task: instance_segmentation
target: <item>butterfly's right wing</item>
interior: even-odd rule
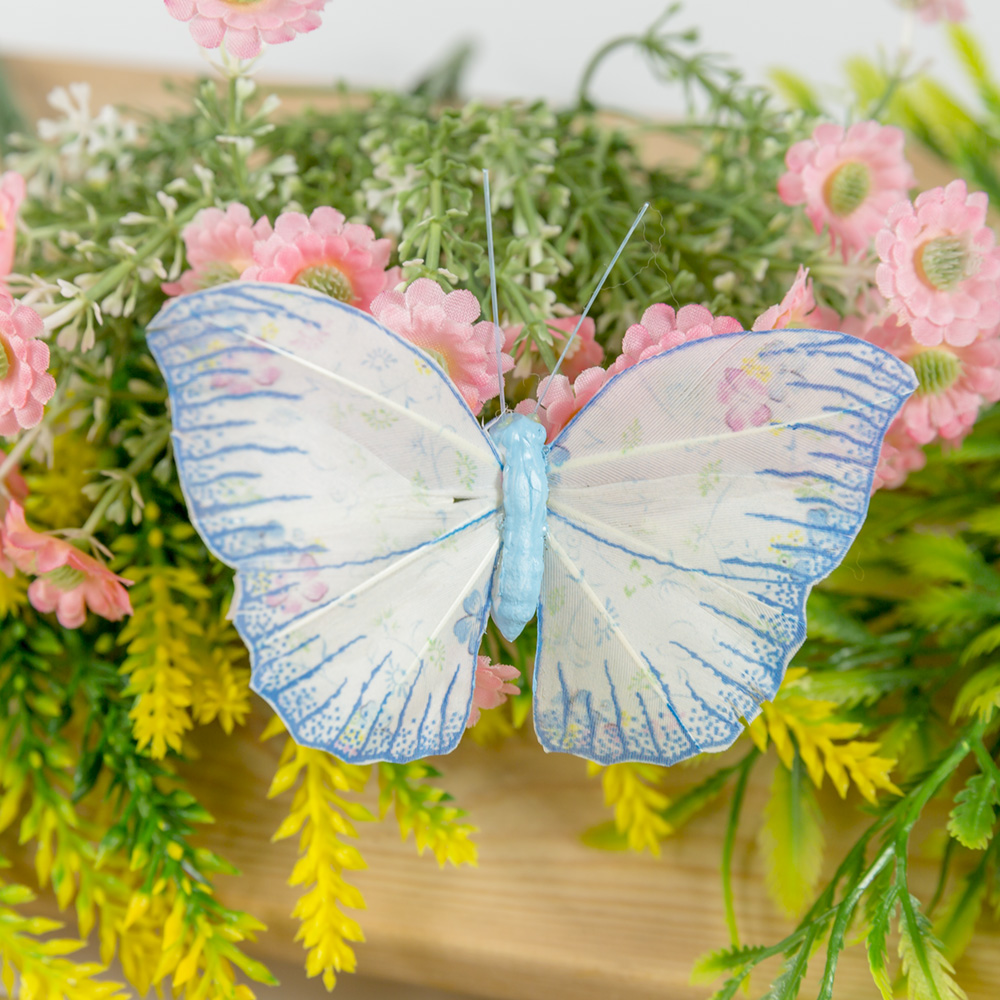
[[[353,761],[403,760],[447,751],[458,742],[467,720],[479,642],[487,616],[489,587],[498,546],[499,460],[488,438],[447,377],[431,359],[375,322],[370,316],[313,292],[288,286],[238,283],[183,297],[167,306],[149,329],[149,342],[171,389],[176,460],[193,522],[216,556],[238,570],[233,622],[251,650],[253,687],[273,705],[297,740]]]
[[[822,331],[782,330],[704,338],[649,359],[611,379],[551,445],[549,508],[534,695],[536,729],[544,746],[601,761],[644,760],[666,765],[704,750],[723,750],[775,693],[790,659],[805,637],[805,601],[811,587],[842,559],[863,521],[884,432],[915,384],[911,368],[859,338]]]

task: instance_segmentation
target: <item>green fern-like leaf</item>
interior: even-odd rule
[[[954,961],[965,951],[973,935],[976,924],[982,911],[987,889],[987,882],[982,869],[978,868],[961,880],[953,893],[946,902],[941,913],[934,922],[934,934],[941,943],[943,952],[949,961]]]
[[[780,765],[776,767],[760,837],[767,864],[767,885],[773,899],[790,917],[800,913],[810,898],[818,881],[823,853],[823,839],[818,806],[800,758],[796,755],[790,770]]]
[[[955,806],[951,812],[948,824],[948,832],[965,847],[976,850],[985,849],[992,837],[995,820],[995,807],[1000,804],[1000,792],[992,774],[980,773],[970,777],[963,789],[955,795]]]
[[[869,966],[873,979],[881,994],[883,1000],[893,1000],[893,993],[887,963],[887,939],[891,922],[898,903],[898,887],[892,886],[889,890],[878,896],[872,915],[866,942]]]
[[[940,944],[932,934],[929,922],[919,908],[919,902],[914,896],[903,896],[899,925],[900,936],[898,949],[903,974],[906,980],[908,1000],[967,1000],[966,994],[953,978],[954,969],[943,953]]]
[[[980,669],[967,680],[960,690],[955,700],[952,716],[952,722],[964,715],[977,715],[984,722],[988,722],[1000,705],[1000,661],[986,666]]]
[[[702,956],[695,962],[690,978],[691,984],[698,984],[712,981],[724,973],[738,972],[753,964],[767,950],[762,946],[738,946],[711,952]]]

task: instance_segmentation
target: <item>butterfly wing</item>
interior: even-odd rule
[[[644,361],[611,380],[551,444],[549,509],[534,692],[535,728],[546,749],[573,752],[603,763],[636,759],[665,765],[705,750],[722,750],[777,690],[789,660],[805,637],[805,604],[809,589],[842,559],[863,522],[884,432],[915,385],[912,370],[891,355],[854,337],[823,331],[779,330],[700,339]]]
[[[215,555],[238,571],[232,619],[251,652],[253,688],[273,705],[297,740],[353,761],[404,760],[450,751],[461,737],[469,711],[478,644],[487,619],[489,586],[499,542],[498,523],[499,459],[490,441],[446,375],[431,359],[363,313],[310,291],[286,286],[238,283],[183,297],[166,306],[149,330],[149,343],[167,379],[173,411],[175,456],[192,520]]]

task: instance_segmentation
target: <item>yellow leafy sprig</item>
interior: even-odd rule
[[[339,972],[355,972],[357,959],[350,943],[365,940],[359,923],[340,908],[363,909],[366,905],[359,890],[346,881],[342,873],[367,867],[357,847],[342,838],[358,836],[352,822],[373,820],[369,810],[349,797],[365,789],[372,767],[347,764],[322,751],[298,745],[288,737],[268,794],[270,798],[287,792],[298,783],[291,809],[271,840],[278,841],[300,834],[299,857],[288,884],[307,887],[291,914],[301,922],[296,938],[307,950],[306,970],[310,978],[321,974],[327,990],[333,990]],[[265,730],[264,739],[285,731],[277,716]]]
[[[47,918],[25,916],[16,908],[34,901],[34,893],[24,885],[0,883],[0,978],[8,996],[28,1000],[116,1000],[127,996],[121,984],[96,978],[105,968],[98,962],[77,962],[67,957],[83,947],[83,941],[52,937],[38,938],[61,929],[62,923]]]
[[[662,773],[661,769],[653,765],[638,763],[617,763],[605,767],[591,762],[587,766],[590,776],[601,774],[605,805],[613,808],[615,826],[618,832],[625,835],[629,849],[638,852],[649,850],[655,857],[660,855],[660,842],[674,830],[662,815],[671,802],[657,787]]]
[[[812,781],[819,788],[826,772],[840,797],[845,798],[852,781],[863,797],[874,805],[878,789],[902,795],[889,776],[896,763],[895,759],[878,756],[879,744],[873,741],[860,741],[853,738],[862,730],[861,723],[836,719],[837,706],[835,702],[808,698],[796,692],[795,683],[807,672],[800,667],[789,670],[776,700],[762,705],[762,712],[749,726],[750,737],[763,753],[771,741],[783,765],[788,769],[792,767],[797,749]]]
[[[418,853],[431,849],[441,867],[449,862],[457,866],[461,864],[477,864],[477,849],[470,836],[477,831],[475,827],[462,821],[465,812],[451,804],[451,796],[441,788],[424,782],[425,777],[439,778],[439,772],[423,762],[415,761],[406,764],[385,763],[379,764],[379,809],[383,818],[393,808],[404,841],[413,832]]]
[[[125,693],[136,697],[130,713],[135,739],[140,750],[148,748],[151,756],[159,760],[170,750],[181,752],[183,735],[196,723],[205,724],[217,720],[227,734],[244,722],[249,712],[249,672],[245,651],[231,624],[219,621],[209,602],[210,592],[191,568],[162,565],[127,571],[136,582],[131,595],[135,610],[118,639],[129,647],[120,671],[130,679]]]

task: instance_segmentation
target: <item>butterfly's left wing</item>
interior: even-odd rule
[[[148,341],[168,381],[173,415],[175,456],[192,520],[215,555],[238,571],[232,619],[252,653],[252,686],[273,705],[297,740],[352,761],[405,760],[451,750],[464,732],[499,537],[497,512],[500,466],[492,444],[444,372],[427,356],[365,314],[317,293],[289,286],[236,283],[183,297],[167,306],[150,328]]]
[[[809,589],[842,559],[863,522],[884,432],[915,385],[912,370],[890,354],[854,337],[823,331],[782,330],[713,337],[692,342],[640,363],[611,380],[554,441],[549,451],[550,493],[534,690],[535,728],[546,749],[572,752],[602,763],[636,759],[665,765],[705,750],[723,750],[776,691],[790,659],[805,637],[805,604]]]

